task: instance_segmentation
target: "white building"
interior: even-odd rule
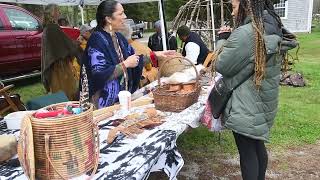
[[[276,12],[278,13],[281,18],[284,25],[284,26],[292,32],[311,32],[312,18],[313,4],[313,0],[280,0],[279,4],[274,4]]]

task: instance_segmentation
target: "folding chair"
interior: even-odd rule
[[[19,111],[18,107],[15,104],[11,99],[9,95],[9,89],[10,89],[15,86],[13,85],[4,86],[4,85],[0,80],[0,96],[3,96],[8,105],[3,107],[3,108],[0,109],[0,115],[2,115],[6,112],[11,110],[15,111]]]

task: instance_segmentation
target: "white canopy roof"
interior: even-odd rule
[[[7,2],[25,4],[33,4],[46,5],[52,3],[57,4],[61,6],[80,5],[80,3],[83,3],[85,5],[99,5],[99,3],[103,0],[0,0],[0,2]],[[116,0],[119,2],[123,4],[134,3],[150,2],[155,1],[159,1],[157,0]]]
[[[99,5],[102,0],[0,0],[0,2],[7,2],[23,4],[34,4],[43,5],[52,4],[56,4],[60,6],[71,6],[86,5]],[[165,29],[163,12],[163,8],[161,2],[161,0],[115,0],[122,4],[137,3],[150,2],[157,1],[159,6],[159,14],[161,22],[162,35],[163,49],[167,51]],[[82,24],[84,24],[84,21],[83,8],[80,6],[81,14]]]

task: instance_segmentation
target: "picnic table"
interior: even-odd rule
[[[178,136],[184,132],[189,126],[193,128],[198,127],[200,118],[204,110],[206,98],[206,93],[202,92],[197,103],[196,103],[179,113],[163,112],[165,123],[152,129],[146,130],[142,133],[137,135],[136,138],[128,138],[123,135],[118,136],[113,143],[109,144],[106,141],[107,136],[110,129],[114,128],[112,125],[113,117],[104,120],[99,123],[100,149],[99,165],[96,173],[93,177],[93,179],[108,179],[113,180],[117,179],[121,180],[138,179],[148,179],[150,172],[163,171],[168,175],[169,179],[175,179],[184,164],[183,158],[177,149],[176,142]],[[0,180],[15,179],[27,179],[21,167],[15,167],[12,162],[17,161],[17,157],[15,157],[7,163],[0,165]],[[19,134],[19,130],[0,129],[0,134],[13,134],[18,138]],[[87,174],[73,179],[83,179],[90,176]],[[141,111],[144,107],[132,108],[136,112]],[[154,107],[154,105],[152,104],[147,107]]]

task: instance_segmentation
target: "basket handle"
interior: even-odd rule
[[[51,165],[54,170],[62,179],[67,180],[67,178],[63,177],[58,171],[53,164],[49,155],[49,142],[50,136],[47,134],[45,134],[45,148],[46,156],[48,160],[50,165]],[[49,174],[46,175],[49,177]]]
[[[94,130],[97,137],[96,139],[95,137],[96,151],[95,165],[91,174],[89,178],[87,179],[91,179],[96,172],[98,167],[99,157],[100,153],[99,144],[99,140],[98,127],[96,126],[94,126]],[[52,161],[49,154],[49,145],[50,135],[46,134],[45,135],[45,150],[46,156],[49,162],[49,163],[57,174],[64,180],[67,180],[68,178],[63,177],[56,168],[52,162]],[[49,175],[48,176],[49,178]]]
[[[175,56],[171,58],[166,60],[161,66],[159,69],[157,77],[158,81],[158,85],[161,86],[160,75],[161,77],[161,71],[165,64],[169,62],[171,60],[175,58],[181,58],[181,56]],[[188,59],[184,57],[182,57],[182,60],[184,60],[190,63],[193,67],[196,73],[196,84],[199,84],[199,81],[200,77],[195,65]]]

